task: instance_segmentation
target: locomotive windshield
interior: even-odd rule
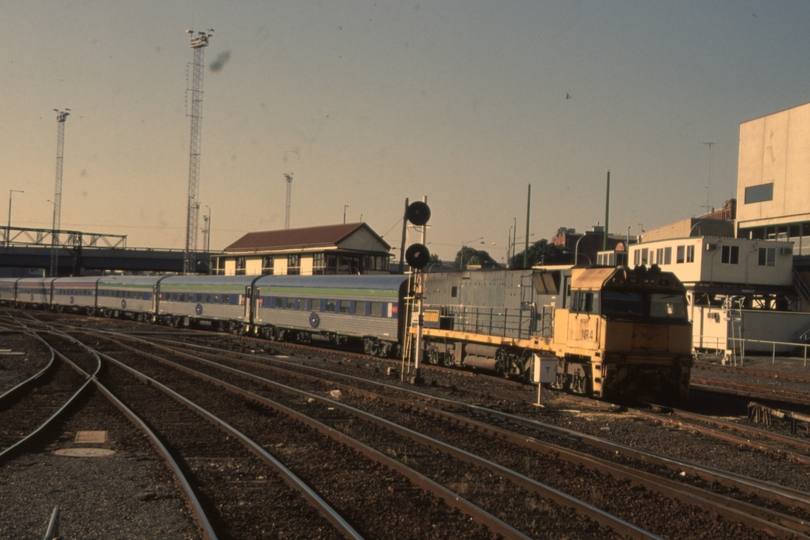
[[[646,294],[642,291],[622,290],[605,290],[602,294],[602,315],[618,319],[647,317],[661,319],[686,319],[686,307],[685,298],[682,294],[661,292],[651,292]]]
[[[650,316],[658,318],[669,318],[682,319],[686,318],[686,307],[684,295],[662,293],[651,293]]]
[[[602,305],[603,315],[609,316],[626,317],[644,317],[644,304],[642,291],[617,291],[605,290],[603,293]]]

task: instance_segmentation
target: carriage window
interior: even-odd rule
[[[650,313],[651,317],[677,318],[682,319],[686,318],[686,311],[685,300],[683,296],[675,294],[659,293],[653,293],[651,296],[651,308]]]
[[[287,298],[285,299],[286,309],[295,309],[296,299],[292,298]]]
[[[370,305],[370,313],[368,313],[372,316],[378,317],[382,316],[382,306],[383,306],[382,302],[371,302]]]
[[[301,298],[297,300],[297,309],[300,310],[307,310],[307,299],[305,298]]]
[[[347,313],[347,315],[350,311],[351,301],[347,300],[341,300],[339,304],[339,307],[340,313]]]
[[[325,311],[328,312],[332,312],[332,313],[336,312],[336,301],[334,300],[326,300],[325,303]]]
[[[360,301],[356,301],[354,307],[353,314],[360,315],[366,315],[366,302]]]

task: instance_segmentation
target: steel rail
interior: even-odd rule
[[[248,449],[274,468],[288,484],[298,491],[329,521],[348,538],[362,540],[363,538],[348,522],[313,490],[284,465],[257,443],[229,424],[158,381],[103,353],[98,353],[100,357],[114,364],[134,377],[151,386],[160,390],[180,403],[186,406],[236,439]]]
[[[572,464],[584,466],[615,477],[628,480],[636,484],[689,504],[698,505],[711,505],[714,511],[732,521],[743,522],[772,535],[790,537],[797,534],[810,535],[810,522],[767,509],[691,485],[670,480],[650,473],[612,462],[561,446],[545,442],[479,421],[461,416],[431,407],[401,401],[400,403],[391,403],[406,409],[417,411],[458,424],[539,453],[545,453]],[[778,522],[783,525],[774,527],[774,522]],[[400,401],[382,397],[386,401]]]
[[[703,477],[725,486],[739,489],[744,492],[759,495],[767,493],[775,500],[789,507],[797,507],[810,512],[810,494],[782,486],[711,467],[661,455],[637,449],[605,439],[481,406],[472,405],[381,382],[366,379],[346,374],[339,374],[340,377],[390,389],[420,398],[424,400],[456,407],[464,407],[519,423],[530,425],[533,428],[569,437],[594,447],[614,452],[618,452],[637,460],[663,466],[671,470]],[[252,365],[281,370],[299,377],[312,377],[302,373],[255,362],[256,359],[262,359],[289,366],[335,376],[334,372],[293,362],[252,354],[227,351],[228,354],[250,358]],[[189,344],[183,345],[215,351],[222,351],[211,347]],[[173,353],[193,357],[187,353],[169,348]],[[346,386],[332,381],[336,387]],[[221,366],[225,369],[233,369],[226,366]]]
[[[0,396],[0,403],[16,394],[19,391],[25,388],[44,375],[52,368],[55,366],[55,360],[56,356],[54,350],[50,347],[50,358],[48,364],[41,370],[32,376],[4,392]]]
[[[746,385],[736,383],[732,383],[724,385],[714,385],[711,383],[719,379],[709,379],[697,377],[693,377],[689,388],[703,391],[727,394],[748,398],[781,402],[804,406],[810,406],[810,399],[808,399],[806,393],[791,391],[779,391],[775,388],[773,393],[762,392],[763,389],[769,390],[773,387]]]
[[[245,372],[198,357],[196,360],[279,389],[283,391],[320,402],[385,428],[479,467],[488,469],[508,479],[518,486],[553,500],[562,506],[569,507],[601,524],[629,537],[642,539],[659,538],[658,536],[554,488],[486,459],[438,440],[432,438],[350,406],[318,395],[291,387]],[[234,386],[219,379],[131,347],[134,352],[151,357],[165,364],[227,389]],[[262,397],[248,392],[254,400]]]
[[[59,533],[60,513],[60,509],[57,504],[53,509],[45,535],[43,540],[53,540],[59,537]]]
[[[169,451],[150,427],[133,411],[100,382],[96,379],[94,373],[92,380],[98,390],[138,428],[146,435],[152,445],[167,464],[187,499],[190,508],[203,532],[203,537],[209,540],[217,540],[217,536],[196,494],[178,464]],[[73,369],[83,374],[88,375],[82,368],[71,361],[67,360]]]
[[[712,364],[696,364],[692,370],[718,371],[725,373],[774,379],[797,382],[810,383],[810,376],[800,375],[797,374],[772,370],[761,370],[746,368],[714,365]]]
[[[46,420],[36,429],[15,443],[0,452],[0,460],[7,458],[15,451],[38,435],[62,414],[62,412],[78,398],[92,382],[92,378],[97,374],[101,367],[101,360],[96,354],[97,364],[96,369],[93,374],[88,376],[78,389]],[[70,363],[69,359],[57,351],[54,354],[66,362]],[[53,350],[53,347],[39,336],[35,336],[41,341]],[[68,336],[70,340],[75,340]]]
[[[810,456],[781,448],[757,442],[741,436],[722,432],[710,427],[685,421],[709,423],[729,430],[733,430],[778,442],[795,446],[810,451],[810,443],[799,439],[730,421],[713,418],[667,406],[649,403],[649,406],[668,412],[673,417],[666,417],[654,413],[633,408],[627,409],[628,413],[641,417],[660,422],[667,425],[692,429],[700,433],[725,441],[763,451],[777,454],[805,465],[810,465]]]
[[[308,426],[344,445],[352,448],[382,465],[398,472],[420,487],[442,499],[450,506],[458,509],[495,532],[508,538],[530,538],[491,514],[425,476],[369,446],[323,423],[284,405],[221,380],[133,348],[133,350],[195,377],[200,378],[221,387],[250,401],[260,403]]]
[[[630,481],[636,484],[692,505],[709,505],[718,514],[732,521],[741,522],[772,535],[790,538],[810,534],[810,524],[802,520],[728,497],[700,488],[620,465],[573,450],[502,429],[488,424],[434,408],[411,403],[336,383],[338,387],[373,399],[377,399],[401,408],[417,411],[458,424],[532,450],[539,453],[549,454],[575,465],[580,465]],[[233,386],[205,375],[201,377],[221,386]],[[196,359],[227,370],[232,369],[212,361]],[[193,355],[177,351],[172,352],[195,360]],[[232,390],[249,397],[253,395],[240,389]],[[238,374],[254,376],[237,370]]]

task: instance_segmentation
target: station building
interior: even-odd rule
[[[224,249],[224,253],[214,258],[214,265],[216,275],[309,275],[388,274],[391,247],[365,223],[344,224],[248,233]]]

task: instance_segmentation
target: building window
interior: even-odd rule
[[[262,256],[262,268],[261,273],[264,275],[274,275],[274,258],[271,254],[266,256]]]
[[[646,265],[648,261],[648,249],[644,247],[641,251],[641,263],[642,265]]]
[[[722,245],[721,263],[726,264],[739,264],[739,246]]]
[[[235,261],[235,275],[245,275],[246,269],[246,257],[237,257]]]
[[[325,270],[326,265],[325,260],[325,253],[314,253],[313,256],[313,275],[323,275],[326,273]]]
[[[694,245],[689,245],[691,246],[686,246],[686,263],[690,263],[694,262],[694,257],[695,249]]]
[[[775,260],[776,248],[759,248],[758,253],[758,266],[775,266]]]
[[[676,253],[676,264],[680,264],[684,263],[685,257],[685,246],[677,246]]]
[[[667,265],[671,264],[672,251],[672,247],[666,247],[664,250],[664,261],[663,263]]]
[[[292,254],[288,255],[288,259],[287,264],[288,262],[287,275],[300,275],[300,254]]]
[[[755,186],[752,186],[745,188],[745,198],[744,203],[748,204],[769,201],[773,200],[773,183],[768,183]]]

